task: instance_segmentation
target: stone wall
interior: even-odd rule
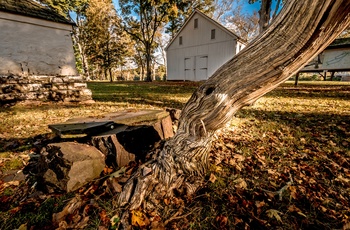
[[[31,100],[42,101],[52,101],[75,102],[80,102],[87,101],[92,99],[92,93],[87,87],[87,85],[80,76],[32,76],[0,75],[0,105],[15,103],[21,101]]]

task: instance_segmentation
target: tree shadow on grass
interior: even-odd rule
[[[285,130],[275,130],[279,128],[287,127],[290,132],[298,136],[298,138],[303,138],[312,143],[319,143],[335,145],[342,148],[344,150],[350,150],[350,143],[345,139],[349,138],[350,128],[350,115],[342,114],[331,114],[323,112],[306,113],[302,113],[279,111],[267,111],[250,108],[242,109],[237,115],[236,118],[245,118],[250,119],[251,122],[256,122],[259,124],[266,124],[261,129],[266,129],[277,135]]]
[[[263,97],[279,97],[302,98],[316,98],[314,99],[320,98],[324,99],[327,98],[331,98],[339,100],[348,100],[350,97],[350,85],[328,85],[330,86],[324,85],[315,85],[293,86],[289,86],[286,84],[282,84],[282,85],[270,92]]]

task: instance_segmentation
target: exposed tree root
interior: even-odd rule
[[[168,142],[155,158],[140,166],[124,186],[119,198],[118,202],[121,207],[125,208],[121,219],[122,229],[126,229],[130,225],[129,220],[130,211],[140,208],[147,212],[160,213],[164,207],[159,203],[167,198],[169,199],[173,198],[174,193],[183,194],[190,198],[204,182],[204,173],[207,167],[202,164],[207,165],[208,158],[206,153],[204,161],[200,160],[196,160],[196,156],[202,157],[203,152],[210,152],[202,150],[209,148],[211,143],[211,138],[209,138],[209,143],[206,141],[204,145],[203,144],[196,148],[193,146],[188,145],[184,147],[182,152],[188,151],[188,147],[192,150],[193,158],[188,158],[173,155],[168,143],[172,142],[170,139]],[[198,156],[194,152],[201,152]]]

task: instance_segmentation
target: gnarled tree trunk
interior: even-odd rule
[[[279,15],[270,27],[247,47],[216,71],[192,96],[183,109],[176,135],[166,143],[163,149],[155,159],[143,165],[124,187],[119,199],[120,205],[127,205],[128,210],[137,209],[142,203],[144,208],[154,207],[151,201],[165,195],[171,196],[172,189],[185,188],[188,193],[194,193],[202,181],[202,175],[206,172],[208,161],[208,154],[215,131],[223,127],[239,109],[254,102],[260,97],[273,89],[299,70],[302,66],[327,47],[350,23],[350,0],[292,0],[287,2]]]

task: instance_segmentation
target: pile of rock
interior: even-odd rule
[[[156,148],[162,141],[172,137],[180,114],[178,110],[171,109],[167,111],[159,110],[125,111],[108,114],[103,117],[70,120],[65,123],[49,126],[58,134],[62,134],[62,128],[66,133],[70,131],[66,127],[72,127],[71,132],[75,134],[78,130],[84,133],[86,129],[77,129],[77,126],[82,127],[88,123],[104,124],[102,121],[115,122],[113,126],[108,126],[110,129],[97,134],[95,133],[84,138],[85,143],[68,142],[54,143],[49,144],[38,153],[31,156],[31,160],[24,170],[30,179],[37,184],[40,189],[49,192],[57,191],[68,192],[76,190],[93,180],[99,178],[104,169],[109,168],[115,170],[127,165],[131,162],[145,161],[146,156],[151,150]]]

